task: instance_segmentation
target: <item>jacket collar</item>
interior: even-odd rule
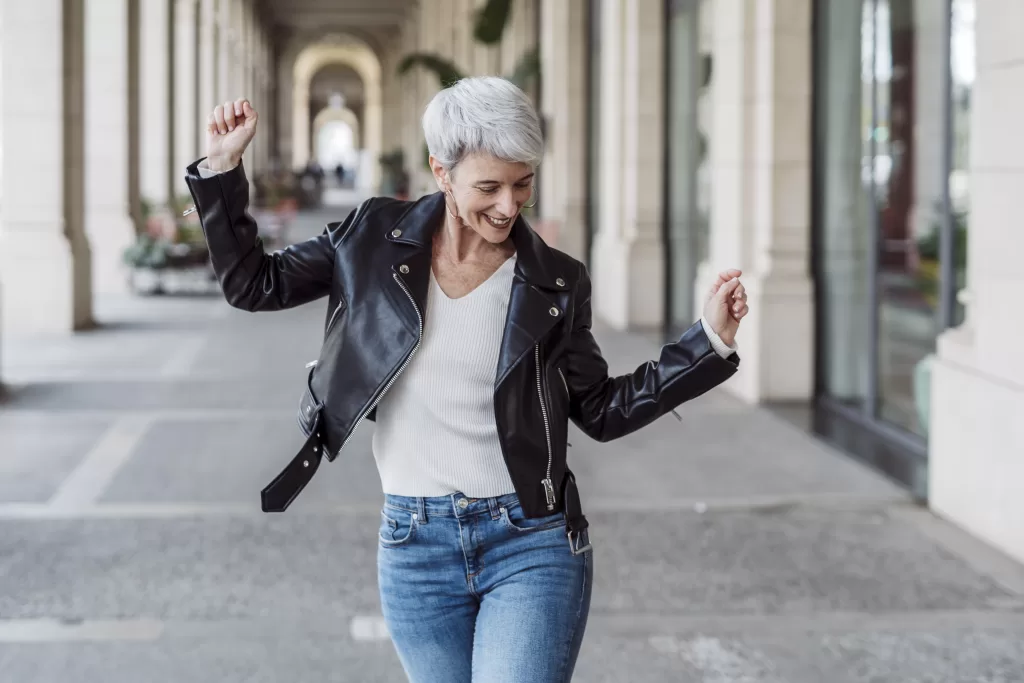
[[[572,274],[565,271],[569,259],[559,259],[555,253],[535,232],[520,213],[513,226],[510,234],[517,251],[516,273],[526,282],[539,288],[558,292],[568,291]],[[412,204],[393,226],[387,227],[387,239],[393,242],[407,244],[429,251],[434,233],[443,223],[446,209],[443,192],[437,192],[423,197]]]
[[[564,316],[568,302],[568,292],[572,286],[569,273],[561,272],[572,262],[559,256],[533,230],[520,214],[513,225],[511,235],[517,251],[516,266],[509,303],[509,308],[499,354],[495,385],[499,387],[519,363],[528,356],[531,350]],[[405,276],[411,285],[411,295],[423,311],[425,307],[428,286],[432,237],[444,219],[445,205],[443,193],[438,192],[414,202],[394,225],[387,228],[387,239],[393,242],[411,245],[417,250],[402,261],[412,267]],[[395,264],[396,273],[401,269],[400,264]]]

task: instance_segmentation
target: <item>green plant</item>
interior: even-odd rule
[[[479,43],[490,46],[499,44],[508,25],[512,10],[512,0],[488,0],[475,12],[473,37]],[[450,87],[465,76],[463,71],[455,64],[441,56],[430,53],[412,53],[404,57],[399,63],[396,70],[399,75],[404,75],[416,66],[436,74],[441,90]],[[529,89],[534,81],[539,77],[541,70],[539,50],[533,49],[521,55],[511,73],[505,78],[524,90]],[[425,159],[429,159],[429,152],[425,152]]]

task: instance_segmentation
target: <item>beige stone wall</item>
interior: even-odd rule
[[[81,4],[50,0],[31,3],[4,2],[0,9],[0,58],[2,73],[0,105],[0,165],[0,197],[4,206],[0,219],[0,325],[4,338],[61,333],[89,326],[92,322],[91,258],[84,218],[84,54],[85,21]]]
[[[695,288],[699,312],[703,294],[719,270],[730,267],[742,268],[751,310],[738,336],[743,362],[737,376],[726,387],[747,401],[810,399],[813,393],[813,290],[809,266],[810,249],[811,91],[811,0],[769,1],[757,5],[739,0],[716,0],[712,7],[714,78],[711,100],[711,218],[709,259],[701,265]]]
[[[601,197],[592,268],[595,314],[616,328],[653,328],[662,324],[664,303],[664,263],[661,241],[663,162],[663,88],[664,6],[659,0],[604,0],[602,4],[601,105]]]
[[[537,227],[549,242],[578,259],[585,260],[585,215],[587,200],[586,174],[587,124],[586,110],[587,104],[587,5],[585,0],[542,0],[539,10],[541,14],[541,34],[540,47],[542,66],[541,114],[546,122],[546,153],[539,172],[540,182],[538,187],[541,215]]]
[[[216,15],[211,0],[92,0],[86,3],[45,0],[32,3],[4,2],[0,8],[0,63],[4,64],[0,113],[0,146],[3,150],[0,194],[4,209],[0,224],[0,319],[3,336],[67,332],[92,325],[92,292],[124,292],[128,274],[122,263],[123,250],[133,242],[141,220],[141,198],[161,205],[184,190],[185,167],[202,153],[204,121],[214,97],[221,102],[235,83],[255,87],[264,28],[254,13],[251,0],[218,0]],[[244,51],[232,40],[241,30],[247,37]],[[250,166],[260,166],[256,148],[249,155]],[[213,70],[213,63],[234,68]],[[210,28],[214,19],[226,22]],[[26,63],[24,54],[36,55]]]
[[[968,231],[967,318],[963,325],[940,336],[932,384],[932,405],[929,462],[929,499],[933,510],[1024,562],[1024,499],[1019,495],[1024,473],[1024,357],[1014,345],[1024,334],[1024,321],[1015,304],[1024,297],[1024,230],[1019,226],[1017,201],[1024,193],[1024,137],[1018,132],[1024,116],[1024,48],[1020,33],[1024,22],[1024,5],[1014,0],[987,0],[977,3],[976,44],[977,74],[973,88],[970,136],[970,183],[971,211]]]

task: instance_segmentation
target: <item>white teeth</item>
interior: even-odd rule
[[[485,214],[485,218],[493,225],[497,227],[503,227],[507,225],[511,219],[509,218],[501,219],[501,220],[490,217]]]

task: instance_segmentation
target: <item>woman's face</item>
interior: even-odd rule
[[[450,174],[431,156],[430,163],[441,190],[446,192],[445,200],[451,213],[457,215],[461,224],[473,230],[489,242],[497,244],[507,240],[513,224],[523,206],[531,200],[534,171],[528,164],[504,161],[485,154],[467,155]]]

